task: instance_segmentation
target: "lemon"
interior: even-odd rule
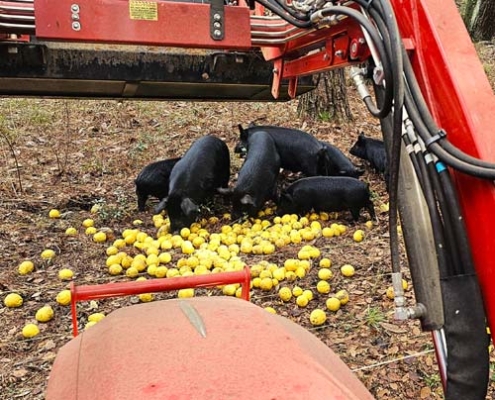
[[[228,284],[223,287],[222,291],[224,295],[233,296],[235,295],[237,288],[236,284]],[[270,281],[271,283],[271,280]]]
[[[96,214],[101,209],[101,205],[99,204],[95,204],[91,207],[90,211],[92,214]]]
[[[97,233],[97,229],[94,227],[93,226],[86,228],[85,233],[85,234],[89,236],[92,235],[96,234]]]
[[[59,270],[58,275],[59,279],[63,280],[64,281],[70,280],[72,279],[74,274],[72,270],[67,268],[66,268]]]
[[[363,241],[364,237],[364,231],[362,230],[356,230],[353,235],[353,240],[358,243]]]
[[[122,266],[119,264],[113,264],[109,266],[108,270],[110,275],[116,276],[117,275],[121,274],[123,270]]]
[[[330,268],[332,264],[330,259],[328,258],[322,258],[319,262],[319,267],[322,268]]]
[[[325,312],[320,309],[316,309],[311,312],[310,317],[310,323],[314,326],[318,326],[323,325],[326,321],[327,317]]]
[[[40,331],[37,325],[35,324],[30,323],[25,325],[22,330],[22,334],[24,338],[31,338],[37,336],[40,332]]]
[[[45,259],[46,260],[50,260],[55,257],[55,251],[51,249],[45,249],[41,254],[41,258]]]
[[[139,219],[137,219],[132,222],[132,223],[134,226],[138,226],[143,225],[143,221]]]
[[[4,304],[6,307],[13,308],[20,307],[23,303],[23,299],[19,294],[15,293],[11,293],[6,296],[4,300]]]
[[[326,294],[330,292],[330,284],[325,280],[320,280],[317,284],[317,290],[319,293]]]
[[[281,281],[285,279],[286,277],[285,269],[283,268],[277,268],[277,269],[273,271],[272,276],[273,274],[273,278],[278,279],[276,280]]]
[[[50,321],[53,317],[54,316],[54,312],[51,306],[47,305],[46,305],[37,310],[36,314],[35,315],[36,320],[40,322],[46,322]]]
[[[96,312],[98,313],[93,313],[88,316],[88,321],[91,322],[98,322],[105,318],[105,314]]]
[[[138,276],[139,274],[139,272],[137,268],[133,266],[130,266],[126,271],[126,276],[130,278],[134,278]]]
[[[71,303],[71,291],[69,290],[63,290],[57,294],[56,299],[57,303],[61,305],[67,305]]]
[[[285,273],[285,278],[288,282],[292,282],[296,280],[297,279],[297,275],[293,271],[289,271]]]
[[[253,278],[251,282],[252,282],[252,287],[257,288],[259,288],[261,285],[261,279],[260,277],[257,277]]]
[[[84,329],[86,330],[90,328],[96,324],[98,322],[93,321],[89,321],[89,322],[85,324],[85,328]]]
[[[347,277],[351,277],[355,274],[355,270],[353,266],[349,264],[346,264],[341,267],[341,272],[343,276]]]
[[[68,236],[76,236],[77,234],[77,229],[73,227],[70,227],[65,230],[65,234]]]
[[[389,210],[389,203],[384,203],[380,205],[380,211],[383,212],[388,212]]]
[[[301,279],[305,277],[306,275],[306,271],[303,266],[302,268],[300,265],[295,271],[296,276]]]
[[[324,229],[323,227],[322,233],[323,237],[328,238],[333,237],[334,235],[334,231],[333,229],[329,227],[325,227]]]
[[[51,209],[49,212],[49,218],[57,219],[60,218],[61,214],[59,210],[55,209]]]
[[[403,290],[408,290],[408,282],[404,279],[402,279],[402,284]]]
[[[369,221],[366,221],[365,226],[369,229],[371,229],[373,226],[373,222],[371,220],[367,220]]]
[[[302,288],[298,286],[294,286],[292,290],[292,292],[293,296],[297,297],[303,294],[303,290]]]
[[[302,295],[297,296],[296,300],[296,304],[300,307],[306,307],[309,301],[307,297],[306,296],[302,294]]]
[[[348,303],[349,299],[349,295],[347,291],[343,289],[343,290],[338,291],[335,296],[338,300],[339,299],[341,305],[344,305]]]
[[[34,263],[31,261],[23,261],[18,267],[18,271],[20,275],[26,275],[34,271]]]
[[[394,290],[392,286],[391,286],[387,288],[386,292],[386,296],[390,299],[394,299],[395,295],[394,294]]]
[[[85,228],[93,227],[94,225],[94,220],[92,219],[86,219],[82,222],[82,226]]]
[[[194,289],[192,288],[188,288],[186,289],[180,289],[178,292],[178,298],[189,298],[194,297],[195,293]]]
[[[287,287],[281,287],[279,291],[279,296],[281,300],[285,302],[289,301],[292,297],[292,291]]]
[[[329,280],[333,277],[333,273],[330,269],[326,268],[321,268],[318,272],[318,278],[321,280]]]
[[[313,297],[313,292],[310,290],[308,289],[303,291],[302,295],[308,298],[308,301],[311,301],[312,300],[314,296]]]
[[[155,273],[155,277],[158,278],[162,278],[166,277],[168,272],[168,268],[164,266],[160,266],[156,268]]]
[[[100,232],[102,231],[95,233],[93,236],[93,241],[97,242],[98,243],[102,243],[106,241],[107,240],[107,236],[105,232]]]
[[[326,306],[328,310],[335,312],[339,310],[341,305],[341,300],[335,297],[331,297],[326,300]]]
[[[267,277],[263,278],[262,277],[260,284],[260,288],[264,291],[268,291],[272,289],[273,287],[273,282],[271,278]]]
[[[155,296],[151,293],[141,293],[143,294],[139,294],[138,297],[141,302],[149,302],[153,301],[154,297]]]
[[[268,312],[272,314],[277,314],[276,310],[272,307],[265,307],[264,309]]]

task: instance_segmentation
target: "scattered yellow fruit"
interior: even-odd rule
[[[319,263],[319,267],[322,268],[330,268],[331,266],[331,260],[328,258],[322,258]]]
[[[318,278],[321,280],[329,280],[333,277],[333,273],[330,269],[326,268],[321,268],[318,272]]]
[[[282,287],[279,291],[279,296],[281,300],[285,302],[289,301],[292,297],[292,292],[290,288],[286,287]]]
[[[364,237],[364,231],[362,230],[356,230],[353,235],[353,240],[358,243],[363,241]]]
[[[367,220],[369,221],[366,221],[365,226],[369,229],[371,229],[373,226],[373,222],[371,220]]]
[[[149,302],[153,301],[154,297],[153,293],[142,293],[144,294],[139,294],[138,297],[141,302]]]
[[[73,227],[70,227],[66,229],[65,234],[68,236],[76,236],[77,234],[77,229]]]
[[[89,322],[85,324],[85,328],[84,329],[86,330],[90,328],[96,324],[98,322],[93,321],[89,321]]]
[[[389,210],[389,203],[385,203],[380,205],[380,211],[383,212],[388,212]]]
[[[233,296],[235,295],[237,288],[236,284],[228,284],[223,287],[222,291],[224,295]],[[270,281],[271,283],[271,280]]]
[[[129,267],[126,271],[126,276],[130,278],[134,278],[138,276],[139,274],[139,272],[137,268],[135,267]]]
[[[178,292],[178,298],[190,298],[194,297],[195,293],[194,289],[192,288],[187,288],[185,289],[180,289]]]
[[[44,306],[37,310],[37,311],[35,315],[36,320],[40,322],[46,322],[50,321],[53,317],[54,316],[54,312],[51,306],[47,305],[48,306]]]
[[[51,209],[49,212],[49,218],[57,219],[60,218],[61,213],[60,212],[59,210],[55,209]]]
[[[328,310],[335,312],[339,310],[341,305],[341,300],[335,297],[331,297],[326,300],[326,306]]]
[[[292,292],[293,296],[297,297],[303,294],[303,290],[302,288],[298,286],[294,286],[294,289],[293,287]]]
[[[403,290],[408,290],[408,282],[404,279],[402,279],[402,284]]]
[[[23,261],[18,267],[18,271],[20,275],[26,275],[34,271],[34,263],[31,261]]]
[[[316,309],[311,312],[310,317],[310,321],[313,326],[318,326],[323,325],[326,321],[327,317],[325,312],[320,309]]]
[[[92,219],[86,219],[82,222],[82,226],[85,228],[94,227],[94,220]]]
[[[101,321],[104,317],[105,319],[105,314],[101,313],[93,313],[88,316],[88,321],[91,322],[96,322],[94,323]]]
[[[325,280],[320,280],[317,284],[317,291],[322,294],[326,294],[330,292],[331,288],[330,289],[330,284]]]
[[[266,277],[264,278],[262,278],[260,284],[260,288],[265,291],[268,291],[272,289],[273,287],[273,283],[272,278]]]
[[[57,303],[61,305],[69,305],[71,302],[71,291],[69,290],[63,290],[57,294],[56,299]]]
[[[65,269],[61,269],[58,274],[59,279],[60,279],[64,281],[70,280],[72,279],[74,274],[72,270],[67,268],[63,268]]]
[[[355,270],[353,266],[349,264],[346,264],[341,267],[341,272],[343,276],[347,277],[351,277],[355,274]]]
[[[89,236],[92,235],[93,235],[97,233],[97,229],[93,226],[89,227],[87,227],[85,231],[85,234]]]
[[[390,299],[394,299],[395,295],[394,294],[394,290],[392,286],[389,286],[386,291],[386,296]]]
[[[296,300],[296,304],[300,307],[306,307],[309,301],[309,300],[306,296],[302,294],[302,295],[297,296]]]
[[[20,307],[23,303],[23,299],[19,294],[15,293],[11,293],[6,296],[4,300],[4,304],[6,307],[13,308]]]
[[[264,309],[268,312],[272,314],[277,314],[276,310],[272,307],[265,307]]]
[[[41,258],[45,259],[46,260],[50,260],[56,256],[55,251],[51,249],[45,249],[41,254]]]
[[[338,300],[339,299],[341,305],[344,305],[348,303],[349,299],[349,295],[347,291],[343,289],[343,290],[338,291],[335,296]]]
[[[116,276],[121,274],[123,270],[122,266],[119,264],[113,264],[111,265],[110,265],[108,270],[110,275]]]
[[[107,240],[107,236],[105,232],[100,232],[102,231],[95,233],[93,236],[93,241],[97,242],[98,243],[102,243],[106,241]]]
[[[31,338],[37,336],[40,332],[40,331],[37,325],[32,323],[25,325],[22,330],[22,334],[24,338]]]
[[[333,229],[329,227],[325,227],[324,229],[323,227],[322,233],[323,237],[328,238],[333,237],[334,235],[334,229]]]
[[[138,226],[143,225],[143,221],[139,219],[135,220],[134,219],[133,224],[134,226]]]
[[[308,298],[308,302],[309,301],[313,300],[313,292],[311,290],[307,289],[305,290],[304,290],[302,295]]]

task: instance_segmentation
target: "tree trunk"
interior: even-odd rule
[[[495,35],[495,2],[492,0],[467,0],[465,7],[464,6],[463,18],[470,34],[472,39],[475,41],[491,40]]]
[[[318,118],[324,120],[333,120],[341,118],[352,120],[352,114],[350,110],[349,102],[347,96],[345,73],[345,69],[339,69],[320,74],[316,89],[301,96],[298,106],[298,112],[299,116],[305,116],[314,119]]]

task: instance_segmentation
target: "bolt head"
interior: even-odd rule
[[[73,13],[77,13],[81,10],[80,9],[78,4],[72,4],[71,6],[71,10]]]

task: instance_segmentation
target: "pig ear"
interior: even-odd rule
[[[167,205],[168,197],[166,197],[162,199],[155,208],[154,213],[157,214],[158,214],[165,209]]]
[[[247,140],[247,130],[243,129],[242,125],[240,124],[238,124],[238,126],[240,133],[240,139],[243,140]]]
[[[363,131],[362,130],[359,136],[359,140],[361,140],[365,138],[365,135]]]
[[[240,200],[240,203],[244,205],[245,205],[249,204],[254,206],[254,199],[249,194],[245,194]]]
[[[184,213],[185,215],[189,216],[195,213],[199,213],[199,207],[189,198],[184,198],[181,203],[181,209]]]

